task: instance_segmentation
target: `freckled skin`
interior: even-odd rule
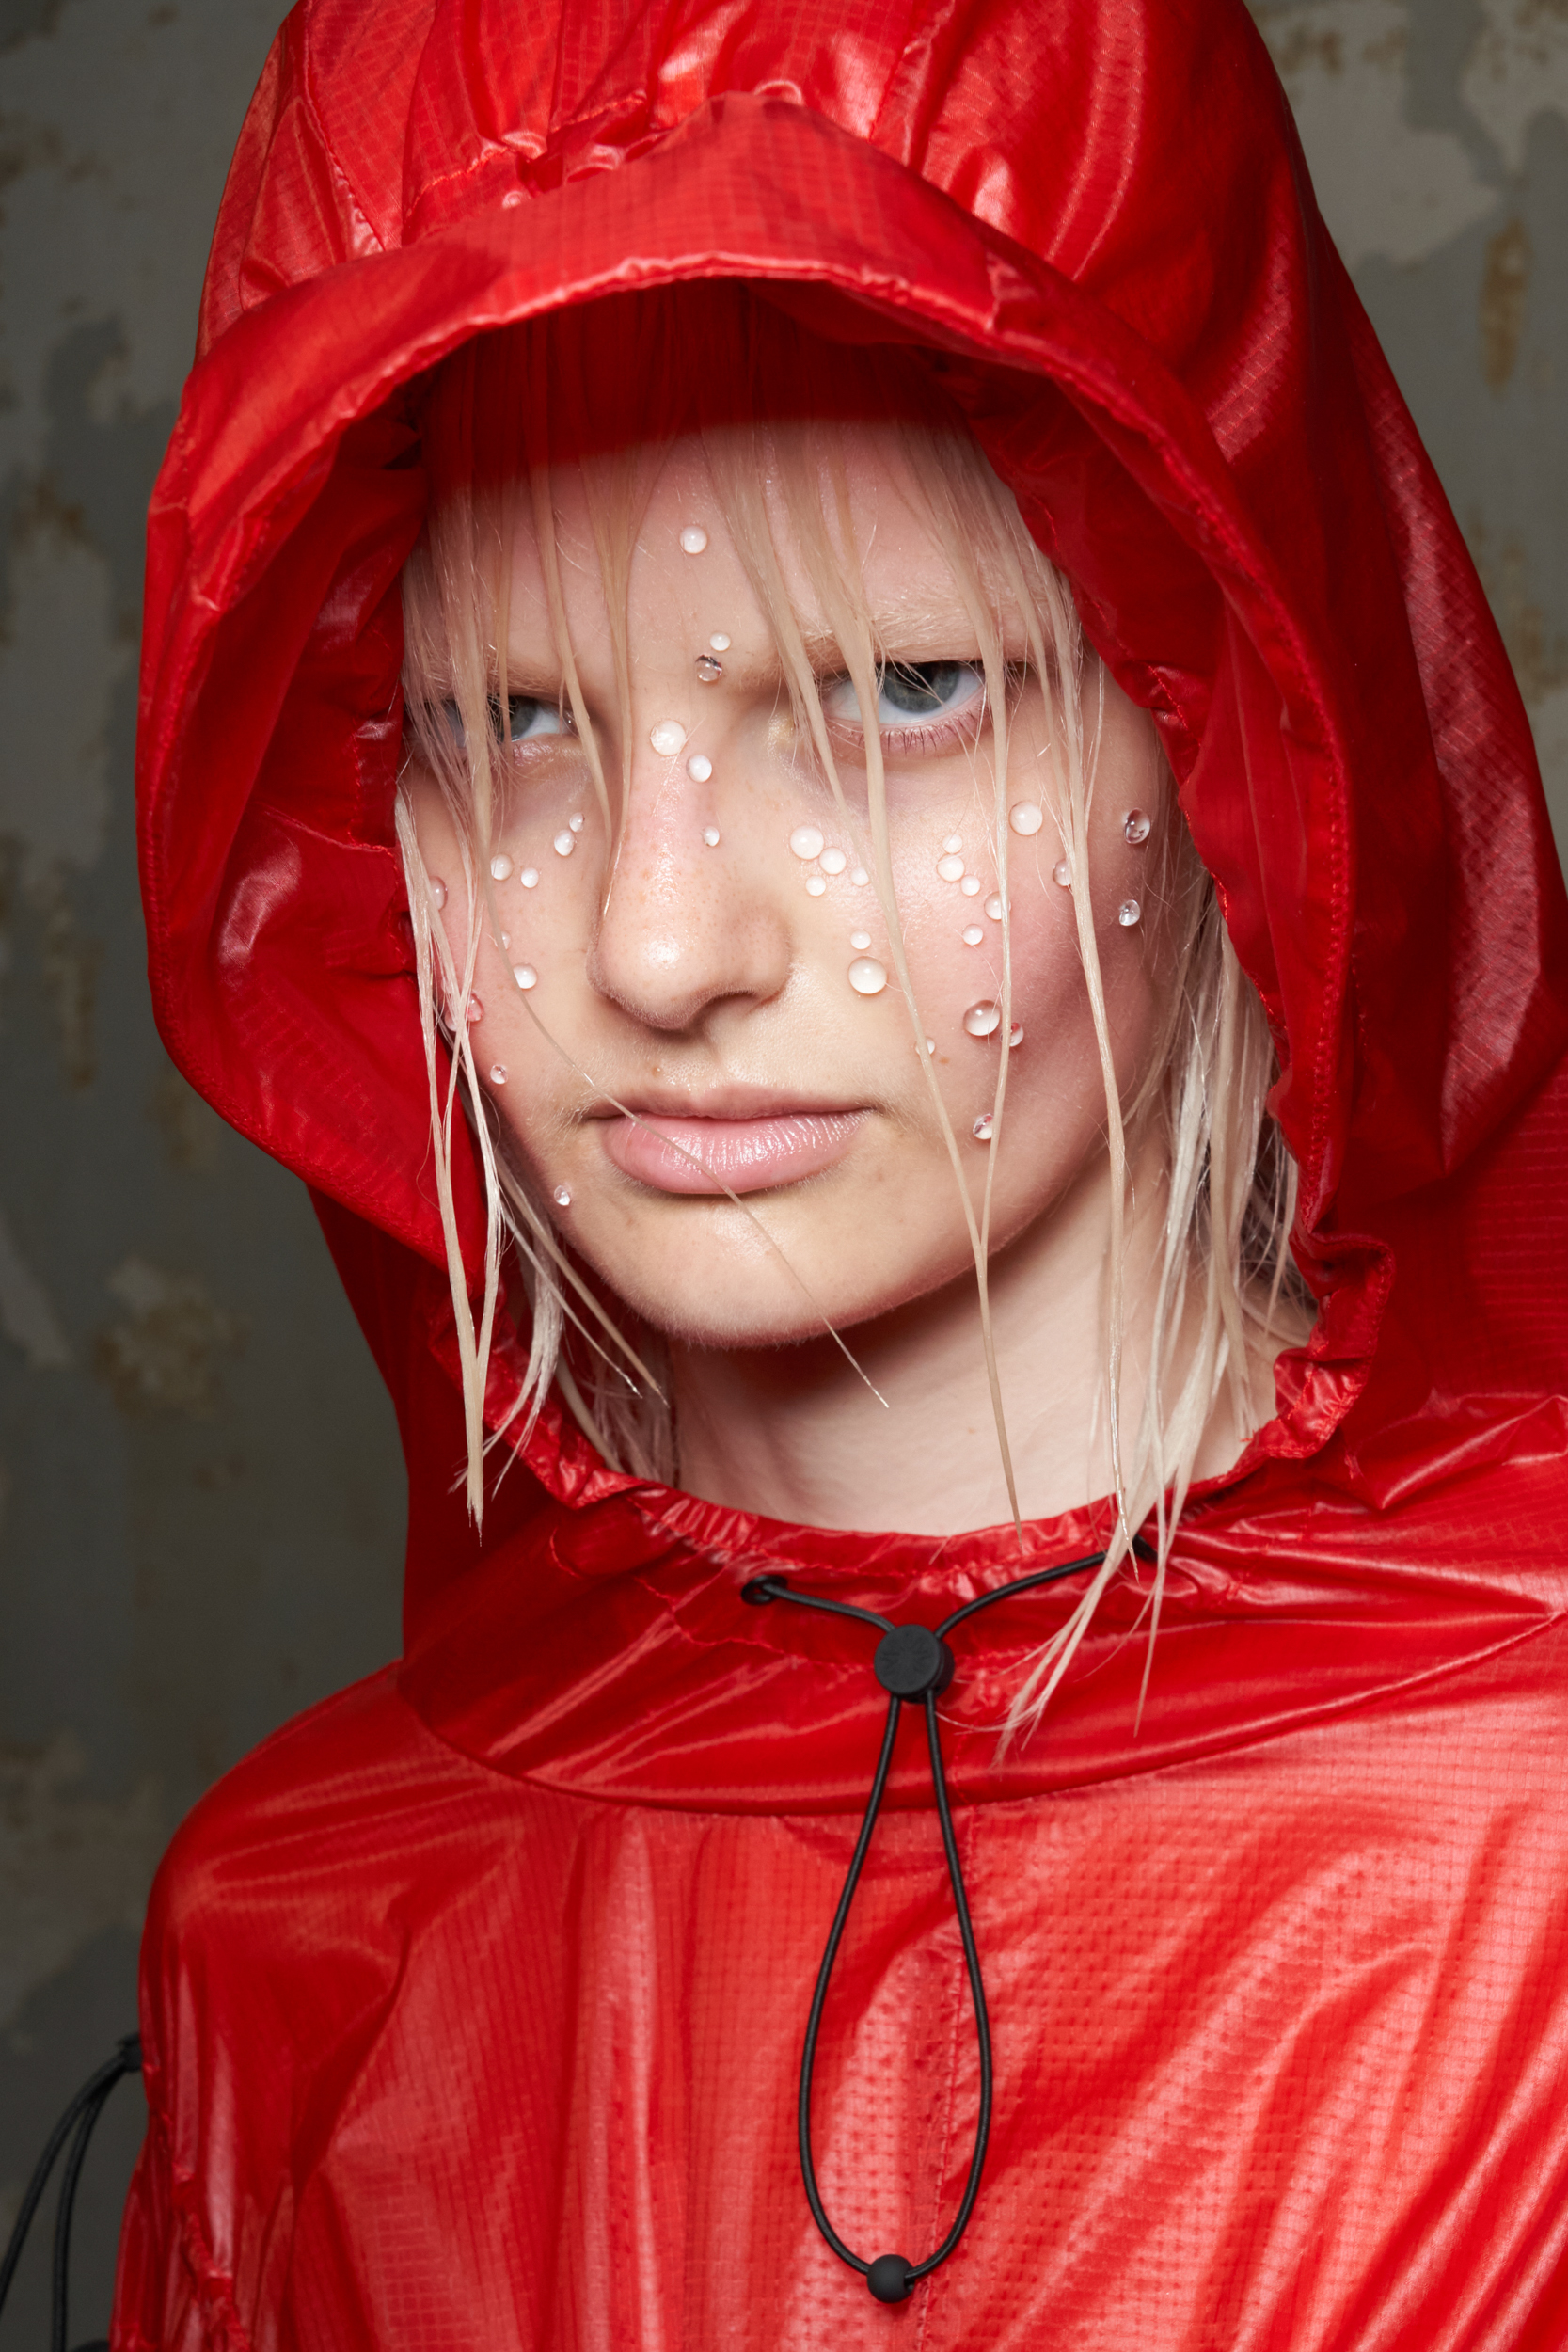
[[[1011,720],[1009,798],[1044,801],[1048,821],[1033,839],[1008,834],[1014,1003],[1025,1043],[1011,1055],[1001,1145],[976,1145],[971,1124],[990,1104],[1006,1031],[975,1041],[961,1026],[969,1005],[1002,993],[1002,929],[981,912],[999,883],[991,846],[990,745],[948,737],[888,759],[889,830],[895,887],[920,1017],[914,1025],[897,981],[869,998],[848,986],[852,930],[871,933],[870,954],[894,969],[877,891],[838,873],[813,898],[789,834],[804,824],[874,871],[852,734],[836,740],[852,822],[796,746],[768,638],[695,449],[678,444],[658,480],[638,536],[629,585],[632,713],[626,743],[580,483],[569,471],[556,479],[568,614],[581,678],[613,789],[629,755],[630,783],[617,848],[607,838],[580,742],[566,735],[523,744],[499,839],[515,870],[493,894],[508,953],[487,935],[478,955],[476,1062],[508,1067],[499,1112],[545,1196],[566,1184],[572,1245],[641,1317],[674,1337],[679,1363],[743,1363],[785,1343],[801,1383],[840,1376],[819,1344],[825,1318],[867,1359],[888,1347],[895,1375],[912,1328],[952,1330],[966,1368],[950,1402],[973,1380],[974,1274],[951,1161],[922,1070],[925,1037],[975,1205],[994,1152],[991,1225],[998,1307],[1038,1334],[1057,1306],[1064,1364],[1090,1325],[1103,1245],[1104,1097],[1068,893],[1051,880],[1061,845],[1050,809],[1043,690],[1029,679]],[[735,1085],[766,1089],[782,1103],[862,1114],[841,1156],[816,1175],[731,1201],[651,1190],[613,1166],[590,1104],[678,1093],[693,1111]],[[1163,806],[1151,723],[1109,686],[1093,818],[1094,909],[1113,1037],[1124,1084],[1137,1072],[1160,1020],[1160,982],[1147,932],[1117,924],[1117,903],[1143,886],[1149,854],[1122,839],[1122,811]],[[893,437],[864,425],[848,433],[854,508],[869,598],[889,660],[971,661],[979,652],[958,589],[903,495]],[[525,527],[516,543],[510,605],[509,689],[555,701],[559,689],[537,552]],[[462,861],[434,786],[416,784],[417,824],[429,871],[460,874]],[[713,1492],[722,1474],[694,1469],[712,1410],[692,1373],[682,1483]],[[944,838],[958,833],[983,891],[973,898],[936,874]],[[719,684],[699,684],[695,660],[716,630],[731,636]],[[550,839],[578,808],[587,819],[571,860],[552,856]],[[451,889],[443,918],[457,957],[467,949],[462,891]],[[688,738],[673,758],[650,747],[658,722],[678,721]],[[508,963],[527,958],[540,976],[526,1002],[509,984]],[[785,558],[798,612],[814,620],[809,585]],[[683,553],[678,534],[695,519],[709,532],[703,554]],[[695,783],[686,762],[701,751],[713,775]],[[524,893],[515,873],[538,866],[539,888]],[[1078,1371],[1092,1391],[1092,1343]]]

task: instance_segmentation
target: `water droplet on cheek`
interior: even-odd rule
[[[1032,836],[1039,832],[1044,821],[1044,812],[1039,804],[1030,802],[1022,802],[1012,806],[1009,812],[1009,824],[1014,833],[1024,837]]]
[[[983,1144],[988,1144],[992,1140],[993,1123],[993,1113],[986,1112],[978,1116],[973,1123],[971,1133],[976,1141]]]
[[[1056,884],[1064,888],[1071,888],[1071,868],[1069,861],[1064,858],[1057,862],[1053,870],[1053,878]]]
[[[975,1038],[983,1038],[991,1035],[999,1026],[1001,1019],[1001,1009],[994,1001],[983,1000],[971,1006],[964,1014],[962,1025],[967,1034]]]
[[[861,866],[857,866],[852,871],[849,878],[852,885],[859,887],[865,886],[869,881],[869,876],[867,870]]]
[[[857,993],[867,996],[879,994],[887,987],[888,976],[885,966],[879,961],[870,957],[861,957],[849,965],[847,977],[851,987]]]
[[[1017,1049],[1023,1041],[1023,1027],[1022,1023],[1014,1023],[1011,1026],[1008,1039],[1009,1049]]]
[[[1141,916],[1141,904],[1136,898],[1129,898],[1121,903],[1117,911],[1117,921],[1123,928],[1130,928],[1138,924]]]
[[[708,544],[708,534],[702,526],[689,525],[681,530],[679,540],[682,550],[689,555],[696,555],[704,552]]]
[[[507,1070],[504,1064],[497,1062],[490,1066],[489,1075],[491,1082],[497,1086],[505,1085],[507,1078]]]
[[[710,779],[713,773],[712,762],[707,756],[699,754],[692,756],[687,763],[687,772],[694,782],[705,783]]]
[[[973,924],[965,927],[961,934],[964,944],[974,946],[982,943],[985,935],[981,926]]]
[[[871,942],[870,934],[863,930],[857,930],[850,935],[850,946],[858,951],[863,951],[869,948]]]
[[[467,1001],[466,1019],[469,1025],[475,1025],[483,1018],[483,1001],[471,994]]]
[[[717,827],[710,826],[704,829],[702,837],[705,845],[711,848],[719,846],[721,841],[721,834]]]
[[[826,874],[835,877],[844,872],[847,863],[847,854],[838,848],[823,850],[820,859],[822,869]]]
[[[538,870],[531,866],[522,869],[518,878],[523,888],[532,889],[537,886],[539,879]]]
[[[512,858],[501,852],[491,859],[489,868],[492,879],[498,882],[503,882],[511,876],[514,871]]]
[[[815,898],[824,895],[827,888],[827,882],[820,874],[813,873],[807,877],[805,885],[807,893]]]
[[[432,902],[437,911],[443,910],[447,902],[447,888],[443,881],[431,877],[429,883],[429,893]]]
[[[937,862],[936,869],[940,878],[948,882],[958,882],[963,877],[964,862],[960,854],[949,852],[943,854]]]
[[[1151,820],[1148,813],[1140,809],[1134,808],[1128,811],[1123,821],[1124,837],[1131,846],[1139,846],[1147,841],[1151,830]]]
[[[985,909],[986,915],[992,920],[1001,921],[1003,913],[1003,904],[999,895],[994,895],[987,899]]]
[[[553,839],[552,847],[559,856],[567,857],[573,853],[576,846],[576,836],[570,830],[562,830]]]
[[[585,818],[581,812],[572,814],[568,821],[569,829],[574,834],[579,834],[584,828]]]
[[[789,847],[793,854],[803,861],[811,861],[819,857],[824,846],[824,837],[819,830],[811,826],[802,826],[796,829],[789,837]]]
[[[973,874],[967,874],[963,877],[960,886],[962,894],[968,897],[977,896],[982,888],[980,878]]]
[[[949,854],[961,852],[964,846],[962,836],[955,834],[944,838],[942,845],[943,852]]]
[[[660,756],[673,757],[680,753],[687,739],[687,732],[681,723],[673,720],[666,720],[656,724],[650,732],[650,745]]]
[[[714,656],[705,654],[697,658],[695,668],[698,682],[708,686],[719,682],[722,675],[722,665]]]
[[[538,975],[535,969],[530,965],[523,963],[513,967],[515,980],[518,988],[525,991],[531,990],[537,983]]]
[[[557,1205],[565,1209],[571,1205],[572,1196],[569,1188],[563,1184],[555,1188],[553,1198]]]
[[[716,632],[709,638],[709,646],[714,653],[721,654],[730,649],[732,638],[725,632]]]

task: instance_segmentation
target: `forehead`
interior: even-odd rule
[[[764,519],[785,594],[809,634],[827,626],[815,574],[825,558],[839,575],[860,582],[874,617],[895,618],[910,605],[962,599],[937,537],[906,437],[895,422],[838,421],[773,433],[760,448],[746,429],[726,427],[657,445],[641,444],[551,468],[546,485],[562,597],[572,620],[606,604],[608,582],[624,580],[627,614],[641,623],[693,616],[724,600],[760,619],[742,550],[757,521]],[[545,563],[539,544],[539,485],[514,501],[512,597],[514,613],[531,623],[547,612]],[[748,468],[761,493],[761,515],[750,500],[737,514],[724,488]]]

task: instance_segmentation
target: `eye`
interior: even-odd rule
[[[907,728],[952,719],[971,708],[984,691],[983,671],[978,663],[948,660],[925,663],[888,663],[879,671],[878,728]],[[830,718],[844,723],[862,723],[862,712],[852,680],[841,677],[824,694],[824,707]]]
[[[503,735],[499,696],[491,696],[488,704],[492,734],[498,742],[505,740],[514,744],[573,732],[571,723],[556,703],[526,695],[511,695],[507,702],[507,720]],[[443,715],[454,741],[461,747],[467,739],[456,701],[448,699],[442,706]]]

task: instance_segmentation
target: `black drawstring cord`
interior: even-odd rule
[[[79,2090],[54,2129],[29,2182],[0,2265],[0,2312],[4,2308],[28,2233],[62,2148],[71,2140],[57,2205],[53,2251],[53,2285],[50,2352],[67,2352],[69,2261],[75,2196],[89,2140],[103,2107],[119,2079],[141,2070],[142,2053],[139,2036],[133,2034],[120,2041],[114,2055]],[[85,2347],[83,2352],[97,2352],[97,2347]]]
[[[1004,1598],[1102,1565],[1107,1553],[1102,1550],[1017,1579],[962,1606],[935,1629],[895,1622],[870,1611],[797,1591],[784,1576],[759,1576],[743,1586],[740,1598],[753,1607],[782,1601],[868,1624],[882,1633],[872,1661],[878,1680],[890,1694],[886,1725],[863,1818],[820,1964],[807,2023],[799,2091],[798,2132],[803,2185],[814,2221],[838,2259],[864,2278],[871,2294],[882,2303],[899,2302],[952,2254],[965,2231],[976,2201],[990,2126],[993,2081],[990,2030],[979,1961],[951,1816],[940,1740],[937,1702],[953,1678],[957,1661],[944,1638],[965,1619]],[[897,2254],[885,2254],[868,2262],[852,2252],[832,2226],[820,2196],[812,2151],[810,2107],[816,2048],[832,1969],[863,1870],[888,1780],[902,1708],[916,1699],[924,1705],[933,1790],[974,2007],[979,2058],[980,2092],[974,2151],[958,2215],[939,2249],[917,2265]],[[1153,1558],[1148,1547],[1135,1538],[1133,1548],[1140,1557]]]

